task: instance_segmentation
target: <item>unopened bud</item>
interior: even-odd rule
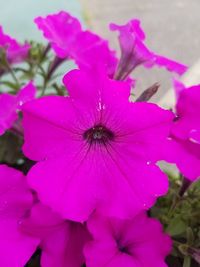
[[[150,87],[145,90],[136,100],[135,102],[147,102],[152,96],[156,94],[160,85],[157,83],[154,84]]]

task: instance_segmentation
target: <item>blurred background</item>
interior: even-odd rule
[[[88,27],[105,38],[109,39],[112,47],[118,49],[117,39],[116,33],[111,33],[108,28],[109,22],[124,23],[133,18],[139,18],[146,33],[147,37],[147,43],[150,49],[156,52],[181,62],[189,66],[193,66],[197,62],[200,57],[200,0],[175,0],[171,1],[165,0],[55,0],[22,0],[18,1],[14,0],[0,0],[0,24],[4,26],[4,31],[21,40],[28,39],[35,39],[43,41],[42,36],[33,23],[33,19],[39,15],[44,15],[62,10],[67,10],[80,19]],[[140,67],[133,75],[138,78],[138,82],[137,86],[139,90],[143,90],[155,82],[161,83],[161,89],[157,99],[170,87],[171,83],[169,76],[166,72],[160,69],[155,69],[150,72]]]

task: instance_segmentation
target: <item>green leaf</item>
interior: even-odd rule
[[[179,217],[176,217],[172,219],[169,224],[166,230],[171,236],[177,236],[182,234],[186,231],[187,227],[186,223]]]
[[[5,85],[5,86],[10,88],[13,89],[15,90],[13,91],[18,91],[19,87],[19,85],[15,83],[8,81],[2,81],[1,80],[0,85]]]

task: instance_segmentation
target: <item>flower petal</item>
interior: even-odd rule
[[[4,165],[0,165],[0,237],[1,235],[0,243],[0,247],[1,251],[0,256],[0,261],[3,266],[7,267],[11,266],[16,267],[22,267],[25,265],[36,249],[36,248],[39,243],[39,239],[25,234],[21,232],[19,227],[22,220],[31,207],[33,200],[32,195],[27,186],[25,182],[25,178],[20,172],[15,170]]]
[[[35,205],[31,211],[30,217],[24,221],[22,225],[22,229],[26,232],[41,239],[40,247],[42,251],[41,260],[41,266],[46,267],[53,267],[57,266],[61,267],[65,267],[66,265],[70,267],[80,267],[85,261],[83,254],[83,247],[85,243],[89,239],[89,235],[84,225],[64,220],[59,214],[53,212],[50,208],[39,203]]]
[[[76,148],[78,151],[81,144],[83,131],[82,127],[86,126],[86,130],[91,125],[92,115],[85,112],[83,108],[81,108],[81,104],[77,107],[76,103],[71,99],[66,97],[52,96],[48,96],[30,102],[22,106],[23,116],[23,122],[25,141],[23,148],[24,153],[33,160],[40,160],[54,156]]]
[[[72,47],[74,42],[74,38],[76,38],[76,34],[80,32],[81,30],[81,26],[79,21],[68,13],[63,11],[62,11],[57,14],[49,15],[46,18],[38,17],[34,20],[38,27],[43,33],[44,37],[52,44],[52,48],[53,48],[57,56],[61,58],[64,58],[70,55],[70,51]]]

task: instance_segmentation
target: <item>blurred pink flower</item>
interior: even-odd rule
[[[23,106],[23,121],[25,142],[23,148],[25,155],[31,159],[39,162],[31,169],[28,175],[29,184],[38,192],[40,200],[62,214],[67,219],[78,221],[85,221],[97,206],[104,213],[124,218],[131,217],[142,209],[147,209],[154,204],[157,197],[166,193],[168,189],[168,182],[167,178],[154,163],[159,157],[160,147],[163,141],[168,135],[173,116],[171,112],[162,109],[155,104],[145,103],[129,103],[130,88],[129,83],[111,80],[102,73],[90,72],[75,70],[68,73],[64,78],[64,82],[71,97],[50,96],[31,101]]]
[[[145,40],[145,34],[140,26],[140,21],[136,19],[132,19],[127,24],[123,25],[110,24],[110,29],[113,31],[119,31],[119,41],[121,49],[121,57],[115,74],[115,78],[119,80],[123,80],[127,78],[132,71],[138,66],[142,64],[147,67],[151,67],[156,65],[162,67],[166,68],[167,70],[175,72],[181,75],[187,70],[187,67],[179,63],[156,54],[148,49],[144,42]]]
[[[41,257],[41,263],[40,261],[42,267],[81,267],[85,263],[85,259],[83,255],[83,247],[90,237],[88,232],[85,226],[81,224],[69,221],[62,219],[59,215],[55,213],[48,207],[38,203],[32,208],[31,212],[30,217],[23,221],[21,225],[21,230],[28,235],[35,237],[41,240],[39,246],[42,252]]]
[[[29,101],[33,99],[34,98],[36,93],[36,89],[32,82],[30,82],[20,90],[17,94],[18,95],[13,95],[6,93],[4,93],[0,94],[0,135],[4,134],[6,130],[10,129],[17,120],[18,119],[18,115],[17,113],[21,108],[24,103]]]
[[[4,165],[0,165],[0,238],[0,260],[1,266],[6,267],[23,267],[32,255],[34,252],[39,242],[38,238],[28,236],[20,231],[19,227],[21,222],[27,214],[33,203],[33,199],[32,195],[27,186],[25,178],[22,173],[16,170],[11,168]]]
[[[37,17],[34,21],[38,27],[43,33],[44,37],[51,43],[52,48],[57,56],[61,58],[64,58],[69,56],[73,47],[77,34],[82,30],[80,22],[75,18],[70,15],[70,14],[63,11],[62,11],[57,14],[49,15],[45,18],[39,17]]]
[[[26,59],[27,58],[30,47],[30,45],[26,43],[22,45],[23,44],[19,44],[16,40],[9,36],[5,34],[4,33],[2,28],[0,25],[0,49],[2,48],[4,51],[5,49],[7,61],[10,63],[19,63]]]
[[[73,59],[79,67],[87,67],[92,68],[92,66],[98,64],[102,66],[107,68],[109,75],[113,75],[117,63],[117,59],[115,57],[115,53],[109,49],[108,42],[104,40],[97,35],[89,31],[83,31],[80,23],[77,19],[73,17],[68,13],[62,11],[56,14],[50,15],[49,14],[46,18],[38,17],[34,20],[40,30],[42,31],[44,36],[50,43],[56,55],[60,58],[64,58]]]
[[[130,220],[121,220],[114,218],[107,218],[97,215],[93,215],[88,222],[88,228],[92,235],[93,239],[85,246],[84,252],[86,259],[86,263],[87,267],[103,267],[101,266],[110,267],[139,267],[143,266],[154,267],[168,267],[164,260],[166,256],[170,253],[172,243],[168,235],[164,234],[161,224],[157,220],[149,218],[143,213]]]
[[[172,126],[170,136],[167,141],[164,152],[166,160],[176,164],[182,174],[188,179],[192,181],[200,177],[200,120],[199,116],[200,112],[200,85],[194,86],[187,88],[181,83],[175,80],[174,84],[177,97],[176,112],[177,116]]]

